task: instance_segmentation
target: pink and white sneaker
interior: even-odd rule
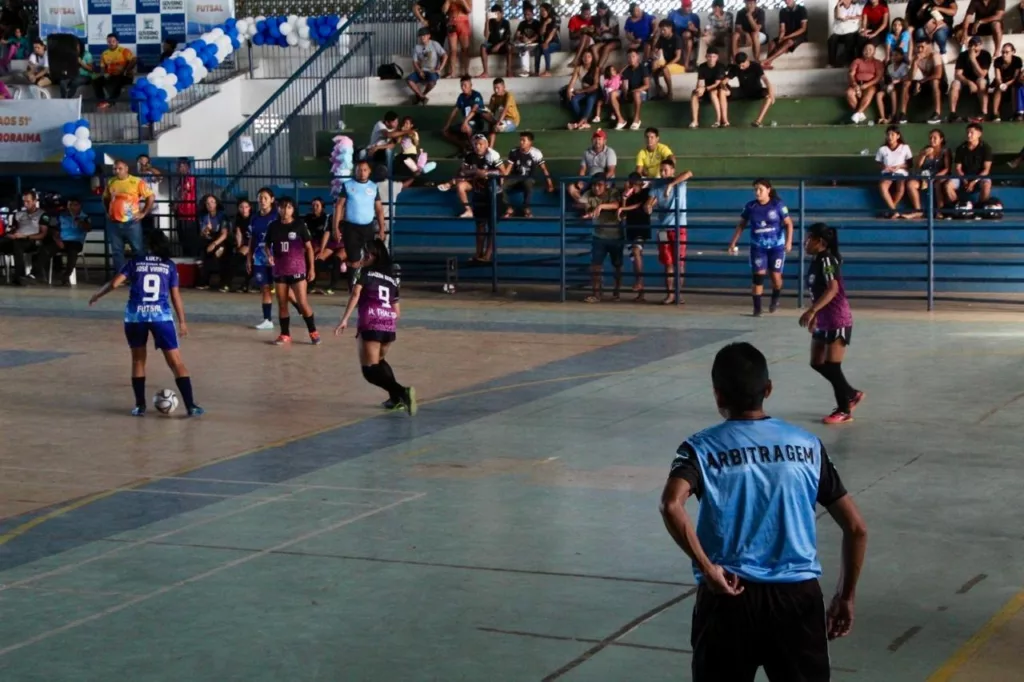
[[[853,417],[850,413],[844,412],[837,408],[829,415],[823,418],[822,421],[825,424],[839,424],[853,421]]]
[[[865,392],[861,391],[856,391],[853,397],[852,396],[849,402],[850,412],[851,416],[858,405],[863,401],[866,396]]]

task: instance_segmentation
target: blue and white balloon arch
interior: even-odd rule
[[[130,90],[131,110],[139,116],[140,124],[158,123],[170,109],[170,102],[183,91],[205,79],[211,71],[219,67],[229,55],[241,48],[242,41],[249,40],[255,45],[290,47],[308,49],[314,45],[319,46],[331,41],[346,22],[346,17],[333,14],[317,17],[300,17],[296,15],[267,17],[263,16],[229,19],[172,54],[144,78],[137,81]],[[70,122],[64,126],[65,155],[62,165],[72,176],[91,175],[95,170],[95,151],[88,160],[85,153],[91,150],[87,124],[82,120]],[[84,126],[88,147],[83,151],[80,139],[70,140]]]

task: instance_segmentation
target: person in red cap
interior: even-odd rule
[[[591,147],[586,150],[582,156],[578,175],[582,178],[589,178],[598,173],[603,173],[604,177],[610,180],[614,178],[617,164],[617,156],[615,151],[607,145],[607,136],[604,130],[598,129],[593,134]],[[589,184],[585,181],[581,181],[568,186],[568,193],[574,203],[579,203],[583,194],[587,191]]]
[[[683,44],[683,51],[682,58],[679,63],[685,68],[689,68],[693,54],[693,49],[701,34],[700,19],[699,15],[693,12],[692,5],[692,0],[681,0],[680,9],[671,11],[667,16],[667,20],[672,22],[675,35],[681,39]]]

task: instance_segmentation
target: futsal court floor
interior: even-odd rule
[[[117,294],[88,309],[88,290],[4,289],[0,289],[0,681],[9,682],[148,680],[570,682],[690,680],[689,627],[695,589],[690,564],[669,538],[657,511],[659,495],[676,448],[686,436],[718,420],[708,379],[712,357],[727,341],[750,340],[769,356],[775,389],[766,409],[819,433],[869,524],[869,543],[853,634],[831,646],[835,680],[846,682],[998,682],[1024,679],[1024,512],[1021,504],[1024,331],[1020,312],[858,312],[846,373],[868,395],[853,424],[827,428],[817,421],[833,407],[830,389],[807,365],[808,338],[792,307],[758,321],[746,315],[745,299],[725,308],[696,301],[682,311],[625,303],[588,306],[408,296],[392,363],[400,381],[416,385],[423,404],[417,418],[381,412],[382,393],[362,382],[351,334],[319,346],[273,347],[270,334],[246,329],[260,308],[254,296],[185,293],[192,335],[182,345],[204,418],[126,416],[132,402]],[[837,574],[841,535],[826,514],[818,525],[825,591],[830,596]],[[344,297],[313,299],[321,329],[332,328]],[[148,392],[174,385],[160,357],[151,355]]]

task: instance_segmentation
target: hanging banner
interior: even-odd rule
[[[81,98],[70,99],[32,99],[0,101],[0,163],[19,162],[41,162],[60,159],[64,152],[62,140],[64,123],[80,119]]]
[[[106,36],[111,33],[117,36],[119,45],[132,51],[146,69],[156,66],[162,51],[162,41],[171,40],[178,44],[184,43],[186,34],[184,0],[88,0],[88,42],[90,50],[97,55],[108,49]]]
[[[215,27],[223,24],[230,18],[234,17],[234,0],[185,0],[185,12],[187,24],[187,39],[190,41],[199,37],[204,33],[211,30]]]
[[[44,39],[51,34],[72,34],[80,38],[86,38],[87,21],[85,0],[38,0],[39,18],[38,23],[40,37]]]

